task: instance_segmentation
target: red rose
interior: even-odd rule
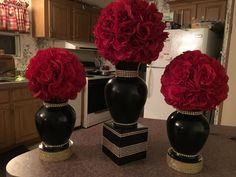
[[[154,4],[150,4],[144,0],[120,0],[111,3],[106,7],[103,10],[94,29],[95,43],[101,56],[115,64],[119,61],[125,61],[145,63],[150,63],[158,58],[159,54],[162,49],[164,45],[163,44],[168,35],[166,32],[164,32],[165,25],[162,21],[162,14],[158,12],[157,8]]]
[[[183,110],[210,110],[215,109],[216,106],[220,104],[223,100],[227,98],[228,88],[227,81],[228,83],[228,77],[224,69],[216,59],[212,58],[205,54],[203,54],[199,51],[187,51],[173,59],[170,63],[166,68],[161,78],[162,87],[161,88],[161,92],[164,96],[167,103],[178,109]]]
[[[29,81],[29,89],[33,92],[35,96],[47,102],[64,102],[70,99],[75,99],[79,91],[84,87],[86,83],[85,76],[85,72],[83,67],[76,55],[69,53],[66,49],[53,48],[49,48],[49,49],[38,51],[36,55],[31,59],[26,71],[26,76]]]

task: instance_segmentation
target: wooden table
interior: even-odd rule
[[[97,125],[87,129],[81,129],[74,132],[71,138],[74,142],[73,150],[74,152],[73,156],[69,159],[65,161],[53,163],[41,161],[38,157],[38,149],[33,150],[18,156],[10,161],[7,166],[7,176],[10,177],[16,176],[25,177],[159,177],[208,177],[236,177],[236,127],[216,126],[211,127],[211,133],[202,151],[202,153],[204,160],[204,166],[202,172],[199,174],[193,175],[181,174],[169,168],[166,163],[166,153],[169,146],[166,130],[166,122],[161,120],[143,119],[140,118],[140,122],[148,126],[149,127],[148,148],[147,158],[145,159],[129,163],[122,166],[118,166],[102,153],[101,147],[102,135],[102,125]]]

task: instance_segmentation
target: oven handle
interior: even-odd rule
[[[94,112],[96,114],[103,112],[108,111],[108,109],[104,109]]]

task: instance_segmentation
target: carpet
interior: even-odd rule
[[[9,161],[13,158],[19,155],[28,151],[30,151],[24,146],[19,146],[11,150],[4,153],[0,154],[0,177],[5,177],[6,175],[6,166]]]

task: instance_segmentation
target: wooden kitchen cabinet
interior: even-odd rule
[[[93,42],[91,32],[93,27],[96,22],[99,15],[100,9],[90,5],[77,2],[78,1],[60,0],[32,0],[32,12],[33,34],[35,37],[50,38],[65,40],[71,40],[85,42]]]
[[[11,115],[12,110],[11,112],[10,99],[10,91],[6,89],[1,89],[0,92],[0,130],[0,150],[8,147],[13,145],[15,140],[14,131],[14,119]]]
[[[94,42],[94,38],[93,31],[94,27],[96,24],[100,15],[101,9],[98,8],[94,9],[96,8],[92,9],[90,17],[90,42]]]
[[[49,28],[50,32],[49,33],[50,38],[67,39],[71,39],[71,34],[70,30],[71,25],[70,20],[70,6],[66,3],[63,1],[51,0],[49,4],[50,7],[49,8],[50,13],[49,18]]]
[[[170,8],[174,13],[174,21],[179,24],[181,24],[182,27],[190,27],[192,20],[194,20],[196,17],[196,4],[179,3],[181,4],[176,4],[171,6]]]
[[[226,7],[226,0],[210,0],[206,1],[200,0],[187,0],[189,1],[183,0],[175,0],[177,1],[172,1],[168,2],[170,6],[170,10],[175,13],[174,14],[174,22],[180,24],[185,27],[190,27],[192,20],[215,21],[225,21]]]
[[[3,88],[5,89],[0,89],[0,147],[0,152],[4,151],[12,147],[23,144],[28,143],[36,140],[40,138],[39,137],[36,128],[34,119],[36,111],[41,107],[42,101],[37,99],[32,96],[27,87],[26,82],[25,84],[21,84],[11,87],[10,83],[8,87]]]
[[[33,97],[31,93],[29,91],[27,87],[22,87],[20,88],[13,89],[12,93],[13,105],[14,112],[15,128],[15,135],[16,143],[19,143],[28,141],[34,139],[38,137],[38,135],[35,124],[35,114],[37,110],[41,107],[42,103],[43,102]]]
[[[225,21],[226,9],[226,1],[224,0],[222,1],[209,1],[202,3],[198,4],[197,9],[197,19],[207,21]]]
[[[0,104],[0,149],[3,149],[8,147],[14,145],[15,141],[14,130],[14,126],[13,122],[14,122],[13,118],[11,117],[10,104]]]
[[[66,0],[32,0],[32,13],[33,35],[36,37],[56,38],[59,39],[71,39],[71,33],[70,12],[70,6],[67,2]]]
[[[15,129],[16,143],[19,143],[28,141],[34,139],[38,137],[38,135],[35,124],[35,114],[40,107],[41,106],[41,102],[37,100],[33,99],[31,100],[27,100],[16,102],[14,105],[14,111],[15,125]]]
[[[73,34],[73,40],[85,42],[89,42],[90,40],[90,12],[88,11],[88,7],[87,7],[84,5],[79,4],[74,8],[73,8],[72,12],[73,26],[72,24]]]

